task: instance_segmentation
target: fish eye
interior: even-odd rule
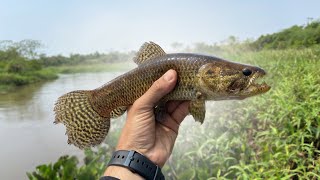
[[[242,72],[245,76],[249,76],[253,73],[252,72],[250,69],[246,68],[245,67],[242,71]]]
[[[214,72],[210,69],[205,73],[208,75],[212,75],[213,73]]]

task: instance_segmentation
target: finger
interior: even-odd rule
[[[166,128],[170,129],[172,131],[176,134],[178,134],[179,125],[176,120],[175,120],[168,114],[167,113],[165,118],[167,120],[163,122],[159,122],[160,124]]]
[[[166,114],[166,121],[160,123],[167,128],[171,129],[176,134],[178,134],[179,127],[184,118],[189,114],[188,108],[189,106],[189,101],[170,101],[168,104],[168,113],[170,114]],[[169,113],[169,110],[173,111]],[[176,113],[173,113],[174,112]]]
[[[181,123],[184,119],[189,113],[189,104],[190,102],[188,101],[186,101],[177,106],[175,110],[171,113],[171,117],[178,123],[176,124],[181,124]]]
[[[177,74],[176,71],[172,70],[168,70],[163,76],[153,83],[153,84],[144,95],[143,95],[135,102],[138,104],[140,104],[152,108],[158,103],[160,99],[171,91],[175,86],[177,78]]]
[[[167,112],[170,114],[182,103],[186,101],[170,101],[166,104],[167,108]]]

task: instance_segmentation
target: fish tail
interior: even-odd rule
[[[70,92],[58,98],[54,108],[55,114],[55,119],[54,123],[63,123],[66,127],[66,133],[68,137],[68,144],[73,144],[81,149],[88,147],[97,145],[101,143],[105,138],[107,134],[110,127],[110,118],[101,116],[100,114],[95,111],[90,102],[92,91],[79,90],[81,91],[76,91]]]

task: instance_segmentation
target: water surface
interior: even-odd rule
[[[100,86],[122,73],[117,73],[113,72],[111,73],[90,73],[67,75],[61,75],[58,80],[44,83],[40,83],[22,87],[14,92],[0,95],[0,140],[1,144],[0,153],[1,166],[0,171],[0,179],[27,179],[26,173],[34,170],[37,165],[55,162],[61,155],[73,155],[82,156],[82,151],[73,146],[67,145],[67,137],[65,134],[65,128],[62,124],[56,125],[53,124],[54,116],[53,111],[54,103],[59,96],[70,91],[84,89],[92,89]]]

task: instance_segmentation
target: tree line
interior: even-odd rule
[[[32,61],[37,61],[37,66],[41,66],[46,67],[50,66],[73,65],[82,64],[103,63],[107,63],[122,62],[126,61],[132,57],[134,53],[130,52],[126,53],[115,51],[107,53],[102,53],[96,52],[88,54],[71,54],[68,56],[60,55],[62,54],[57,55],[49,56],[43,53],[39,53],[38,50],[43,46],[40,41],[34,40],[23,40],[18,42],[8,41],[0,41],[0,64],[3,65],[13,61],[18,62],[21,64],[36,64]],[[24,61],[30,61],[28,62],[22,62]]]
[[[173,49],[186,51],[189,52],[207,52],[215,54],[220,51],[224,51],[229,49],[250,50],[277,49],[300,48],[305,48],[320,44],[320,19],[308,21],[305,25],[295,25],[278,32],[270,34],[262,35],[255,40],[251,40],[239,41],[236,37],[232,36],[220,43],[209,44],[203,43],[196,43],[191,47],[187,46],[183,49],[184,45],[181,43],[172,43]],[[17,62],[21,64],[29,64],[30,67],[23,68],[15,67],[7,67],[13,71],[15,69],[19,70],[26,69],[52,66],[69,65],[86,64],[101,63],[107,63],[122,62],[130,60],[134,55],[133,51],[127,53],[114,51],[115,52],[103,53],[96,52],[89,54],[71,54],[68,56],[58,55],[48,56],[42,53],[38,53],[38,50],[44,46],[39,41],[33,40],[23,40],[18,42],[8,41],[0,41],[0,67],[2,67],[10,61]],[[37,62],[31,61],[28,63],[22,62],[25,60],[37,60]]]
[[[309,47],[320,44],[320,19],[316,19],[318,20],[313,20],[309,22],[305,25],[295,25],[289,28],[288,28],[276,33],[264,35],[261,35],[258,39],[251,43],[251,45],[254,49],[258,50],[265,49],[277,49],[300,48],[304,48]]]
[[[131,61],[135,53],[134,51],[128,52],[118,52],[116,51],[105,53],[96,52],[88,54],[70,54],[69,56],[59,55],[55,55],[49,56],[38,51],[43,47],[40,41],[27,39],[18,42],[8,41],[0,41],[0,92],[2,84],[10,84],[21,85],[36,82],[42,79],[51,79],[56,77],[59,72],[47,68],[63,67],[65,66],[74,68],[75,65],[86,65],[111,63]],[[176,42],[171,45],[175,51],[184,52],[189,52],[214,54],[220,56],[225,56],[225,54],[232,54],[236,55],[240,54],[244,51],[256,51],[272,49],[287,49],[306,48],[319,45],[320,43],[320,19],[308,21],[305,25],[296,25],[275,33],[260,36],[260,37],[255,40],[251,40],[239,41],[237,37],[231,36],[224,41],[223,42],[210,44],[206,43],[196,43],[189,46]]]

